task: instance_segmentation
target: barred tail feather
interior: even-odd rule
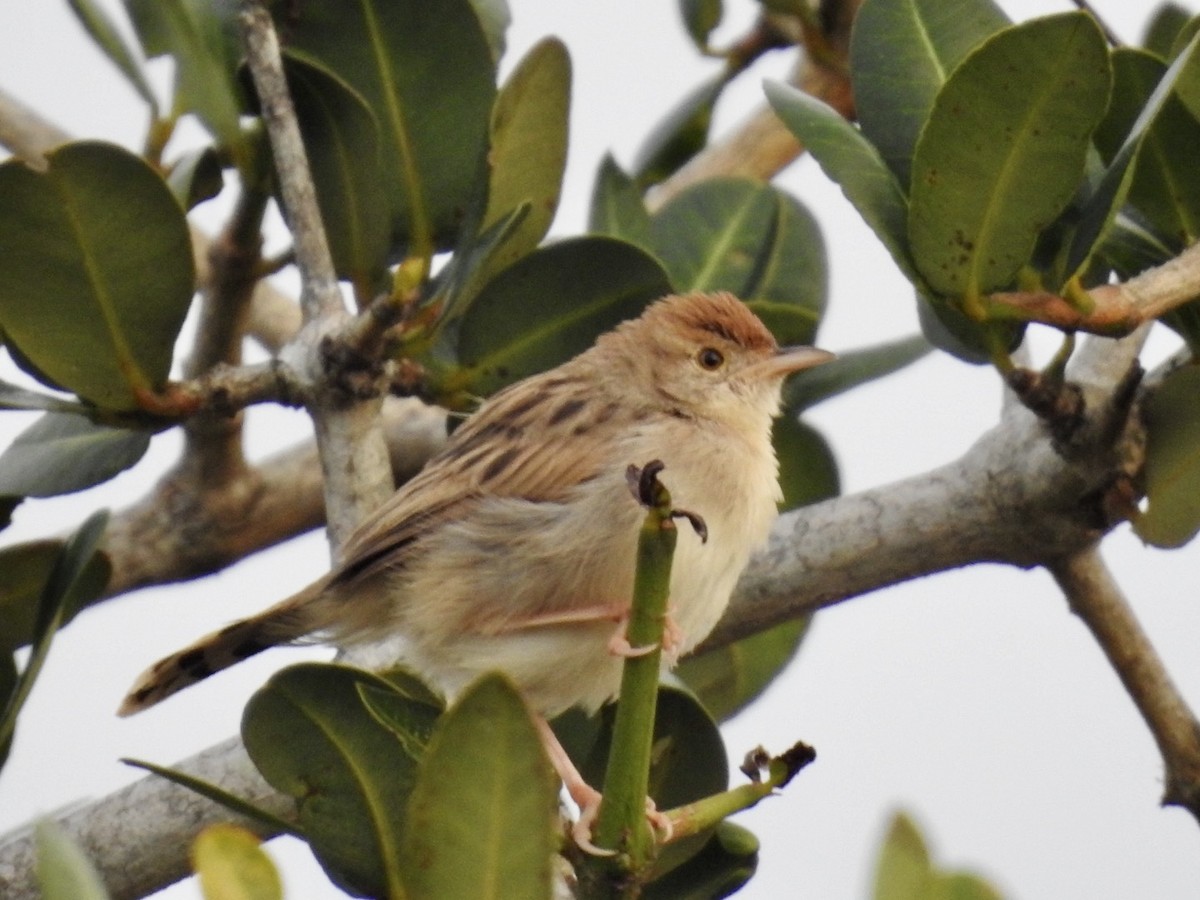
[[[119,707],[117,714],[123,717],[143,711],[180,691],[269,648],[297,640],[314,630],[305,609],[307,602],[325,587],[324,579],[255,616],[235,622],[158,661],[141,674]]]

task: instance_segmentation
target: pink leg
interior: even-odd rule
[[[635,658],[644,656],[656,649],[655,645],[633,647],[627,638],[628,612],[621,617],[617,630],[609,640],[608,649],[612,655],[627,658]],[[676,663],[684,639],[684,635],[669,611],[664,621],[661,649],[671,667]]]
[[[599,811],[602,795],[587,783],[570,758],[545,719],[539,715],[534,718],[544,747],[556,772],[559,776],[572,800],[580,808],[580,816],[572,829],[572,837],[579,848],[592,855],[601,856],[615,855],[615,850],[600,848],[591,842],[591,829]],[[646,797],[646,817],[662,844],[670,841],[674,826],[666,815],[658,811],[652,799]]]

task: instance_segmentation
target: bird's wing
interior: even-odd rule
[[[488,496],[544,501],[560,500],[571,488],[596,477],[613,458],[612,443],[635,416],[625,403],[598,398],[586,381],[553,370],[499,392],[456,431],[445,448],[352,533],[343,549],[343,563],[334,581],[351,581],[402,565],[422,533],[439,521],[470,516],[472,506]]]

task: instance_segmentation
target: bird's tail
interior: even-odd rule
[[[310,602],[326,588],[326,579],[322,579],[312,585],[256,615],[233,623],[156,662],[140,675],[118,709],[118,716],[128,716],[148,708],[184,689],[269,648],[294,641],[309,634],[319,626],[313,619]]]

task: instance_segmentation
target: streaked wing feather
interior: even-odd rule
[[[456,431],[442,451],[355,530],[345,544],[338,581],[357,580],[403,564],[404,556],[413,550],[420,535],[440,521],[464,518],[480,498],[490,496],[545,500],[558,500],[570,489],[595,477],[611,454],[607,449],[618,429],[593,427],[601,420],[609,421],[623,412],[616,402],[603,404],[590,395],[585,381],[564,374],[561,368],[521,382],[495,395]]]

